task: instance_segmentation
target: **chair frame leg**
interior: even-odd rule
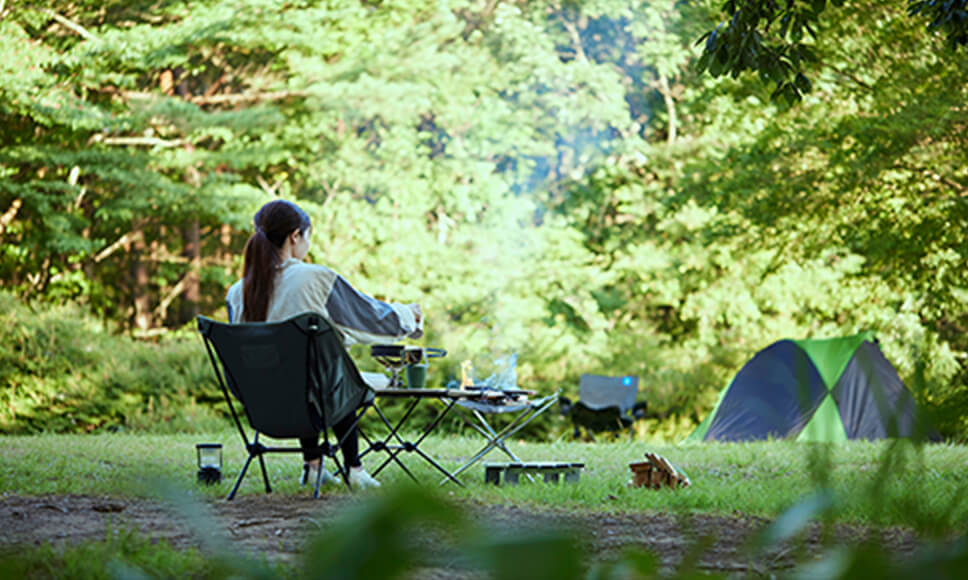
[[[263,455],[260,454],[258,457],[265,486],[266,493],[270,493],[272,492]]]
[[[253,455],[249,455],[245,462],[243,467],[232,489],[226,499],[228,501],[232,500],[235,496],[237,492],[251,462],[253,458]]]

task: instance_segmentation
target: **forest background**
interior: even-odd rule
[[[904,0],[833,2],[804,36],[796,26],[771,31],[794,39],[799,77],[779,78],[768,65],[757,76],[703,57],[725,7],[719,1],[296,0],[0,1],[0,432],[83,431],[169,424],[181,429],[218,411],[218,394],[192,322],[198,313],[224,318],[223,294],[241,272],[241,252],[259,205],[279,197],[296,201],[314,218],[312,261],[332,266],[362,290],[387,300],[421,303],[428,319],[425,344],[447,348],[451,355],[434,369],[440,382],[456,377],[465,358],[483,375],[500,359],[516,354],[519,385],[574,394],[580,373],[637,374],[650,405],[650,431],[681,436],[706,415],[725,383],[754,352],[781,338],[830,337],[869,329],[946,437],[964,441],[968,432],[968,278],[965,265],[968,212],[968,62],[947,37],[908,14]],[[829,3],[796,1],[804,10]]]

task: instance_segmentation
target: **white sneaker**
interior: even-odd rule
[[[300,485],[315,484],[320,468],[322,468],[322,478],[321,485],[327,485],[339,482],[338,480],[329,473],[325,468],[324,460],[320,459],[319,465],[311,465],[308,463],[304,463],[303,470],[299,480]]]
[[[362,490],[372,488],[377,488],[381,486],[380,482],[367,473],[362,467],[358,468],[350,468],[349,481],[353,488]]]

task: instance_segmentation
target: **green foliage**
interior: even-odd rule
[[[962,97],[965,70],[963,60],[940,61],[933,56],[931,39],[918,30],[895,23],[896,7],[863,3],[824,32],[842,41],[815,49],[834,70],[817,79],[817,92],[797,109],[780,114],[752,96],[740,101],[746,90],[741,84],[720,83],[682,104],[699,121],[675,148],[654,146],[642,151],[643,160],[604,166],[576,186],[559,211],[586,235],[586,245],[606,261],[618,284],[609,287],[608,303],[620,306],[630,343],[642,344],[650,331],[656,332],[662,361],[648,367],[668,377],[699,374],[703,388],[682,388],[685,399],[668,408],[679,411],[711,405],[713,395],[755,351],[782,337],[829,336],[873,328],[888,356],[922,402],[937,410],[944,433],[960,433],[964,414],[963,306],[953,298],[968,282],[946,261],[960,255],[967,217],[963,214],[964,158],[952,165],[954,153],[964,151],[959,124],[940,123],[938,115],[957,119]],[[851,35],[863,23],[877,22],[865,35]],[[647,377],[659,392],[672,381]],[[928,305],[936,300],[947,304],[943,312]],[[718,91],[731,91],[735,98],[717,98]],[[936,169],[937,181],[923,178]]]
[[[799,101],[814,88],[805,71],[818,61],[814,46],[821,41],[839,43],[843,38],[835,35],[824,38],[817,32],[821,27],[821,16],[829,19],[828,4],[840,10],[865,9],[866,3],[847,4],[842,0],[814,0],[779,2],[759,0],[727,0],[721,5],[727,19],[700,37],[697,44],[704,44],[703,54],[697,64],[700,71],[708,71],[712,76],[730,75],[735,78],[745,71],[757,72],[761,80],[774,83],[772,99],[792,104]],[[908,14],[927,18],[927,28],[942,30],[952,51],[951,58],[958,59],[958,49],[968,46],[968,12],[964,0],[943,2],[908,0]]]
[[[963,0],[943,3],[918,0],[909,0],[908,11],[913,16],[922,16],[928,20],[927,27],[941,30],[945,34],[947,42],[951,49],[955,50],[968,45],[968,4]]]
[[[532,2],[448,1],[295,3],[278,1],[50,2],[0,6],[0,286],[33,305],[78,303],[105,321],[105,327],[148,337],[185,326],[198,312],[221,316],[225,289],[240,275],[240,256],[256,208],[279,195],[305,205],[315,222],[311,259],[336,268],[362,290],[388,300],[422,303],[427,316],[426,342],[451,352],[434,371],[441,384],[458,376],[464,359],[485,372],[496,358],[518,353],[520,384],[574,396],[580,373],[639,374],[651,410],[649,429],[668,437],[703,418],[719,390],[751,355],[774,340],[876,331],[886,354],[950,438],[968,434],[968,318],[963,241],[968,235],[964,59],[945,57],[936,34],[912,24],[900,2],[726,2],[729,18],[698,48],[693,41],[723,17],[719,4],[660,1]],[[157,408],[189,405],[188,385],[211,383],[187,334],[157,344],[160,360],[197,355],[198,363],[166,365],[125,408],[125,425],[149,425]],[[31,429],[68,429],[63,413],[41,411],[57,393],[84,398],[92,387],[71,374],[54,372],[30,379],[37,401],[4,385],[2,395],[30,413]],[[964,2],[908,4],[961,48]],[[78,425],[120,425],[120,408],[83,401],[63,405],[97,410]],[[756,69],[776,84],[775,97],[803,100],[795,107],[772,105],[761,84],[738,74]],[[150,359],[133,356],[119,371],[151,368]]]
[[[538,579],[581,578],[582,551],[576,534],[560,530],[524,533],[486,531],[476,526],[459,507],[424,487],[405,485],[345,512],[325,533],[319,535],[308,544],[303,566],[304,577],[317,577],[322,573],[331,578],[399,578],[420,567],[436,567],[456,562],[460,568],[484,570],[491,578],[508,580],[524,576]]]
[[[735,78],[745,71],[757,71],[762,80],[774,82],[776,87],[770,98],[791,103],[801,100],[803,94],[811,90],[811,83],[802,71],[804,64],[817,61],[809,42],[816,37],[815,22],[827,8],[828,0],[818,0],[810,2],[788,2],[784,3],[728,0],[723,6],[727,19],[701,37],[698,42],[704,44],[704,53],[697,64],[701,72],[707,70],[714,76],[729,74]],[[832,5],[841,6],[844,0],[832,0]]]
[[[207,361],[199,355],[201,345],[194,335],[174,335],[156,343],[138,342],[112,333],[97,319],[75,306],[31,308],[7,293],[0,293],[0,385],[0,432],[11,433],[46,431],[58,432],[130,429],[160,431],[198,431],[222,424],[217,411],[221,398]]]
[[[195,549],[176,550],[163,539],[159,541],[127,528],[114,529],[109,526],[103,542],[88,542],[60,549],[55,548],[49,544],[13,553],[8,550],[0,551],[0,576],[7,578],[64,578],[95,579],[192,577],[199,578],[227,578],[232,577],[223,562],[207,557]]]

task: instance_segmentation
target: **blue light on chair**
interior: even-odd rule
[[[562,396],[562,413],[571,417],[574,429],[574,436],[578,438],[583,427],[588,433],[610,432],[618,432],[631,427],[636,419],[644,418],[647,407],[646,401],[637,402],[638,377],[633,375],[614,377],[589,374],[584,374],[580,376],[579,389],[579,400],[573,404]]]

